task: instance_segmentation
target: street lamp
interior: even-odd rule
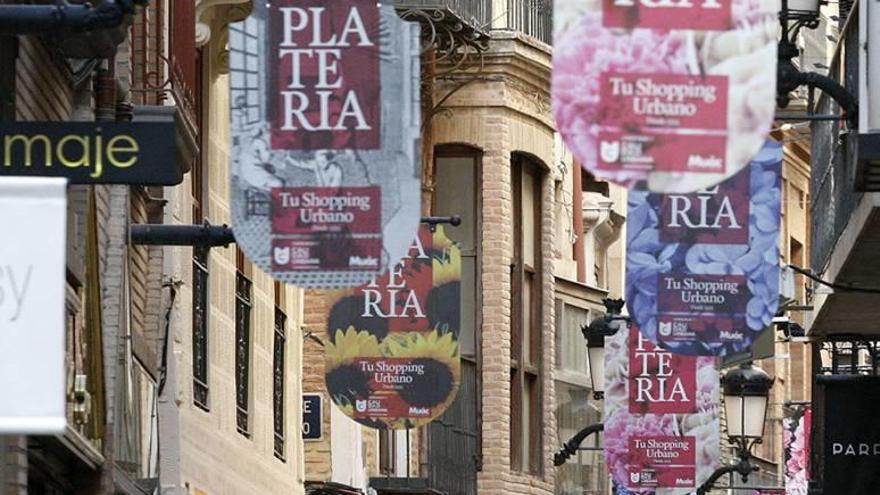
[[[581,330],[587,343],[588,361],[594,399],[601,401],[604,397],[605,374],[604,365],[604,352],[605,338],[615,335],[619,330],[624,322],[629,326],[629,318],[621,315],[625,302],[621,299],[603,299],[606,310],[606,314],[593,319],[589,325],[582,326]]]
[[[709,492],[720,477],[726,474],[739,473],[745,483],[751,473],[759,469],[751,463],[751,451],[754,446],[762,442],[770,390],[774,381],[766,372],[750,363],[744,363],[739,367],[728,372],[722,379],[728,440],[736,449],[738,460],[736,464],[721,467],[714,472],[705,483],[698,488],[697,495],[703,495]]]
[[[790,93],[802,85],[822,90],[836,101],[845,112],[850,125],[855,128],[858,121],[858,104],[848,90],[832,78],[814,72],[801,72],[794,64],[793,59],[799,56],[800,52],[796,42],[801,28],[814,29],[820,25],[820,9],[826,0],[783,0],[779,16],[782,33],[778,46],[777,87],[777,105],[781,108],[787,107],[790,101]]]
[[[818,27],[818,21],[821,6],[825,3],[823,0],[783,0],[782,4],[782,8],[780,12],[780,17],[788,21],[807,21],[811,23],[815,22],[815,26],[809,27],[812,28]]]
[[[773,382],[772,378],[763,370],[748,363],[727,373],[722,380],[728,436],[731,440],[737,440],[741,446],[745,447],[750,442],[759,443],[763,435],[770,389]]]

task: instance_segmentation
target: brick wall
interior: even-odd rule
[[[556,447],[555,394],[553,376],[555,351],[553,254],[556,231],[554,216],[556,209],[555,179],[559,173],[554,163],[554,137],[549,102],[549,52],[543,47],[510,34],[493,33],[494,40],[485,60],[485,71],[495,77],[467,86],[444,105],[451,111],[434,118],[434,144],[466,144],[483,150],[482,169],[481,295],[482,315],[481,329],[482,355],[482,471],[478,476],[478,493],[483,494],[548,494],[553,492],[553,468],[550,460]],[[535,476],[522,474],[510,468],[510,414],[511,404],[510,375],[512,298],[510,268],[513,256],[513,199],[511,187],[511,154],[515,152],[524,152],[534,157],[544,166],[546,174],[542,190],[542,246],[544,257],[539,268],[543,275],[542,367],[543,441],[542,450],[543,474]],[[453,84],[440,81],[437,92],[443,95]]]

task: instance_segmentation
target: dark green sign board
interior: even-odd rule
[[[109,184],[176,185],[182,181],[183,172],[176,162],[175,131],[174,122],[141,122],[137,123],[109,122],[0,122],[0,176],[33,176],[66,177],[71,184]]]

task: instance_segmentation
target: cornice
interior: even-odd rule
[[[200,47],[205,45],[211,40],[212,34],[212,24],[225,30],[229,23],[239,22],[247,18],[253,10],[253,4],[252,0],[197,0],[196,7],[196,46]]]

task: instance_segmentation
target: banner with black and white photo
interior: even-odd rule
[[[823,495],[875,495],[880,485],[880,421],[876,421],[880,414],[880,377],[868,376],[819,376],[818,383],[823,388],[824,402],[824,462]]]
[[[420,206],[420,45],[418,24],[401,21],[391,0],[275,0],[255,3],[252,14],[246,21],[229,25],[231,149],[231,211],[236,241],[247,257],[276,280],[309,288],[351,288],[368,282],[405,258],[410,243],[418,230]]]

